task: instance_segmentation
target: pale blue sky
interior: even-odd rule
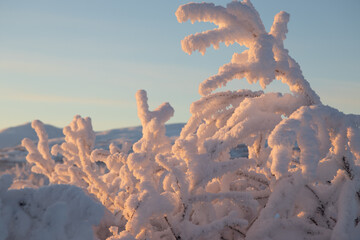
[[[138,89],[145,89],[148,93],[150,107],[153,109],[163,102],[169,102],[175,108],[175,115],[170,122],[186,122],[189,117],[189,105],[200,97],[198,93],[198,84],[217,72],[219,66],[230,61],[233,52],[241,49],[237,46],[226,47],[222,45],[219,50],[209,49],[204,57],[197,52],[190,56],[181,51],[180,41],[187,35],[214,27],[210,24],[198,23],[178,23],[174,14],[178,6],[189,2],[182,0],[129,1],[119,0],[60,0],[0,0],[0,129],[38,119],[60,127],[67,125],[75,114],[91,117],[95,131],[139,125],[136,109],[135,94]],[[290,14],[289,31],[285,45],[289,50],[291,56],[300,64],[306,78],[325,104],[335,107],[346,113],[360,113],[360,45],[360,0],[315,0],[296,1],[282,0],[252,0],[253,4],[259,12],[268,31],[276,14],[283,9]],[[242,81],[237,80],[229,85],[230,89],[250,87]],[[284,91],[284,87],[277,83],[269,90]],[[225,5],[229,1],[211,1],[217,4]],[[251,89],[260,89],[258,84]]]

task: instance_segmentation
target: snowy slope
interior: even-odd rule
[[[0,149],[10,147],[14,147],[21,144],[22,139],[24,138],[28,138],[32,140],[36,140],[37,138],[35,131],[31,128],[31,123],[27,123],[25,124],[0,130]],[[47,133],[48,133],[49,139],[63,137],[62,129],[55,127],[51,125],[45,124],[45,128]]]

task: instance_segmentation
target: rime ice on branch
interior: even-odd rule
[[[303,76],[299,66],[289,55],[283,44],[286,37],[289,15],[285,12],[281,12],[276,15],[273,24],[269,33],[267,33],[258,13],[249,0],[244,2],[233,1],[226,6],[226,8],[209,3],[191,3],[180,6],[176,12],[176,15],[179,22],[184,22],[189,20],[193,23],[196,21],[209,22],[214,23],[219,28],[188,36],[182,41],[182,49],[189,54],[197,50],[205,55],[206,48],[212,45],[215,49],[219,48],[219,43],[223,41],[226,45],[237,43],[248,48],[248,50],[238,53],[234,53],[231,62],[220,67],[218,74],[207,79],[200,84],[199,93],[204,96],[209,94],[216,89],[225,85],[234,78],[246,78],[249,83],[259,82],[263,89],[276,78],[281,79],[283,83],[287,84],[292,92],[302,97],[303,104],[308,105],[321,103],[319,97],[310,87],[310,86]]]
[[[270,32],[266,32],[258,13],[249,1],[233,1],[225,7],[207,3],[192,3],[180,6],[176,13],[179,21],[208,21],[217,25],[218,29],[188,36],[182,42],[183,50],[189,54],[196,50],[204,54],[207,47],[213,45],[216,49],[221,41],[227,44],[237,43],[246,46],[249,50],[234,54],[231,62],[220,68],[218,74],[204,81],[200,86],[201,99],[190,106],[191,117],[173,144],[165,135],[165,124],[174,113],[173,108],[166,102],[153,111],[149,110],[146,91],[140,90],[136,95],[139,116],[143,129],[143,137],[132,146],[133,152],[111,144],[108,150],[94,148],[94,135],[90,119],[76,116],[71,124],[64,128],[65,143],[53,147],[50,155],[47,137],[40,121],[34,121],[33,126],[39,137],[38,146],[26,138],[23,143],[29,153],[26,160],[33,165],[32,171],[48,176],[52,184],[65,183],[77,185],[108,208],[102,221],[95,229],[94,235],[99,239],[117,240],[174,239],[212,240],[227,239],[269,240],[288,239],[356,239],[360,234],[360,115],[346,115],[330,107],[322,105],[319,98],[302,75],[299,65],[289,55],[283,44],[287,30],[288,14],[284,12],[277,14]],[[261,91],[240,90],[212,93],[218,88],[235,78],[245,78],[251,83],[259,82],[263,88],[275,79],[280,79],[289,86],[292,93],[265,93]],[[247,145],[249,157],[244,157],[240,154],[233,156],[231,150]],[[51,155],[63,155],[63,163],[55,163]]]

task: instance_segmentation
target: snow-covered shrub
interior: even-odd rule
[[[192,115],[174,144],[165,136],[165,125],[175,110],[166,102],[153,111],[149,111],[146,92],[142,90],[137,92],[138,114],[143,126],[143,138],[133,145],[133,152],[110,145],[109,150],[94,149],[94,135],[90,119],[76,116],[70,125],[64,128],[65,143],[49,149],[46,135],[41,121],[34,121],[33,126],[39,137],[38,145],[25,138],[23,144],[29,152],[26,160],[33,165],[32,170],[47,176],[51,184],[73,184],[81,188],[104,205],[108,211],[97,231],[97,237],[111,239],[321,239],[355,239],[360,233],[360,214],[359,210],[360,190],[360,115],[346,115],[330,107],[322,105],[320,99],[303,76],[299,66],[284,47],[289,15],[283,11],[276,15],[270,32],[266,32],[259,15],[249,0],[241,2],[234,1],[223,7],[208,3],[190,3],[179,7],[176,13],[179,22],[192,21],[213,22],[219,28],[188,36],[182,42],[182,49],[189,54],[197,50],[204,54],[207,47],[213,45],[216,49],[222,41],[227,44],[237,43],[249,49],[233,55],[231,62],[220,67],[218,74],[207,79],[201,84],[199,90],[202,98],[192,104],[190,110]],[[218,92],[213,92],[235,78],[239,79],[246,78],[249,83],[259,83],[264,88],[277,78],[289,86],[291,93],[284,94],[245,90]],[[240,144],[248,146],[248,157],[233,157],[229,152]],[[52,156],[63,155],[63,163],[55,163]],[[100,162],[106,165],[106,172],[99,168]]]
[[[18,163],[13,166],[13,167],[5,169],[1,171],[0,172],[0,176],[8,174],[8,175],[12,175],[13,179],[13,181],[10,189],[32,188],[37,188],[41,186],[48,185],[48,180],[46,176],[41,174],[37,174],[31,171],[31,167],[28,164],[24,163]]]
[[[93,225],[98,225],[104,214],[104,208],[88,196],[78,187],[66,185],[56,185],[41,187],[37,189],[30,188],[26,188],[19,190],[8,190],[13,181],[11,175],[3,175],[0,179],[0,240],[21,240],[26,239],[30,240],[49,239],[86,240],[93,239]]]

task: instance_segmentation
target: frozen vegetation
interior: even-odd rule
[[[202,97],[191,105],[190,111],[192,115],[175,141],[166,136],[165,124],[172,116],[175,110],[166,102],[151,112],[147,103],[147,94],[143,89],[136,93],[138,112],[142,125],[142,138],[134,144],[112,144],[106,149],[94,149],[95,137],[90,118],[75,117],[71,123],[63,129],[65,141],[50,148],[47,134],[42,123],[37,120],[32,123],[39,139],[37,143],[25,138],[21,144],[28,150],[27,160],[33,173],[44,175],[49,182],[49,186],[11,190],[12,178],[8,175],[1,176],[0,185],[0,240],[35,239],[93,239],[122,240],[139,239],[210,240],[227,239],[271,240],[292,239],[359,239],[360,233],[360,168],[360,115],[346,115],[322,103],[303,76],[299,65],[290,56],[283,43],[286,37],[289,14],[281,12],[275,16],[271,31],[267,32],[257,12],[249,0],[241,2],[234,1],[223,7],[208,3],[191,3],[180,6],[176,12],[178,22],[199,21],[214,23],[219,28],[187,36],[182,42],[182,49],[189,54],[195,51],[205,54],[206,49],[211,46],[218,48],[220,42],[245,46],[247,50],[234,54],[230,62],[219,68],[218,74],[210,77],[200,84],[199,91]],[[215,91],[234,79],[245,79],[250,83],[259,83],[263,89],[274,80],[279,80],[288,85],[292,93],[265,93],[261,91],[240,90],[236,91]],[[249,153],[245,156],[229,154],[241,144],[246,144]]]

